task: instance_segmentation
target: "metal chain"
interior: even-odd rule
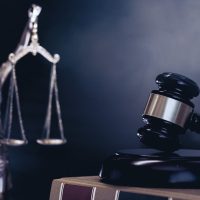
[[[52,112],[52,104],[53,94],[55,95],[56,111],[58,119],[58,123],[61,139],[65,139],[64,135],[64,131],[63,124],[61,116],[61,111],[60,107],[59,98],[57,82],[56,64],[53,64],[51,72],[50,84],[49,95],[48,105],[47,109],[47,113],[45,122],[44,131],[46,131],[46,139],[49,139],[50,137],[51,120]]]
[[[26,138],[23,123],[21,112],[19,97],[19,95],[17,83],[15,68],[15,65],[12,64],[12,70],[10,79],[10,83],[8,95],[7,104],[5,120],[4,125],[4,132],[6,139],[10,139],[11,135],[11,131],[13,119],[13,106],[14,94],[16,99],[17,113],[19,121],[21,135],[23,140],[26,140]]]
[[[24,140],[26,140],[26,138],[23,122],[21,112],[21,108],[20,104],[19,95],[17,81],[15,69],[15,66],[13,66],[13,75],[14,83],[15,95],[16,99],[17,111],[18,117],[20,128],[21,133],[23,141]]]
[[[52,101],[53,93],[55,78],[55,69],[54,71],[55,65],[53,65],[51,71],[50,82],[49,95],[48,102],[47,111],[44,127],[44,132],[46,132],[46,138],[49,138],[50,136],[51,119],[52,111]]]
[[[57,80],[56,65],[54,69],[55,71],[55,79],[54,88],[55,96],[56,108],[58,120],[58,123],[61,136],[62,139],[65,139],[64,134],[63,122],[62,121],[61,112],[59,98],[58,88],[57,84]]]
[[[9,87],[7,99],[6,103],[7,101],[6,106],[6,111],[3,123],[3,127],[4,135],[6,133],[8,125],[8,120],[9,116],[8,118],[9,114],[10,107],[10,103],[11,97],[10,99],[11,95],[11,88],[13,87],[13,83],[12,74],[11,72],[10,79]]]
[[[14,75],[13,77],[14,73],[14,67],[12,64],[12,70],[10,79],[10,83],[8,97],[8,101],[9,99],[7,109],[8,112],[6,113],[5,126],[5,134],[7,135],[7,139],[11,138],[10,137],[12,124],[13,114],[13,105],[14,89]]]

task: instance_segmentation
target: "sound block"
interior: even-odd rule
[[[122,150],[117,152],[104,161],[100,174],[101,181],[111,184],[130,186],[148,187],[187,188],[200,188],[200,150],[194,150],[184,149],[178,150],[172,153],[165,153],[157,150],[151,149],[131,149],[129,150]]]

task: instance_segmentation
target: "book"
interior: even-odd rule
[[[174,189],[152,188],[133,187],[123,186],[117,186],[106,184],[101,182],[98,176],[89,176],[84,177],[70,177],[58,179],[53,180],[50,195],[50,200],[200,200],[200,189]]]

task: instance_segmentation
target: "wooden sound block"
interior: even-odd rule
[[[178,150],[172,153],[164,153],[160,151],[152,149],[132,149],[126,150],[119,151],[104,161],[100,174],[101,180],[106,183],[109,183],[119,185],[142,186],[143,187],[152,187],[185,188],[200,188],[200,150],[194,150],[184,149]]]

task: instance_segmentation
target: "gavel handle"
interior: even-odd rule
[[[197,113],[193,113],[192,118],[191,116],[191,120],[189,124],[189,128],[190,130],[195,132],[200,133],[200,114]]]

